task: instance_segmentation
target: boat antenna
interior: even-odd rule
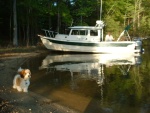
[[[100,19],[101,21],[102,9],[102,0],[100,0]]]

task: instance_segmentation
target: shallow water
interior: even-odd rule
[[[22,66],[24,68],[29,68],[32,73],[31,84],[29,90],[36,93],[51,99],[56,103],[62,104],[66,106],[76,110],[82,113],[150,113],[150,72],[149,74],[150,66],[150,62],[148,48],[144,54],[137,54],[131,55],[123,54],[125,55],[102,54],[61,54],[51,53],[47,55],[43,55],[28,59]]]

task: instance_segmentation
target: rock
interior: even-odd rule
[[[0,67],[4,67],[5,65],[2,63],[0,63]]]

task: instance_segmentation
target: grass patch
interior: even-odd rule
[[[35,52],[42,51],[46,51],[48,50],[44,47],[34,46],[30,46],[32,47],[19,47],[5,48],[0,48],[0,54],[11,53],[22,53]]]

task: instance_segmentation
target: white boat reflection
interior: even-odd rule
[[[60,71],[70,71],[72,79],[73,77],[73,73],[75,72],[79,72],[81,76],[79,77],[81,78],[88,79],[92,79],[96,80],[98,85],[100,86],[103,84],[104,76],[104,67],[107,67],[115,65],[121,66],[119,68],[125,75],[127,73],[132,65],[139,65],[141,62],[141,58],[140,54],[73,54],[55,55],[51,54],[53,55],[48,55],[43,61],[41,67],[38,69],[47,69],[47,72],[51,72],[55,70]],[[127,65],[128,67],[128,69],[126,70],[122,70],[121,65]]]

